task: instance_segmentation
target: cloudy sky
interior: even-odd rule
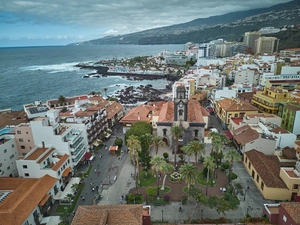
[[[216,15],[220,15],[231,12],[266,7],[289,1],[290,0],[253,0],[249,1],[241,0],[180,0],[8,0],[1,0],[0,9],[0,47],[15,46],[29,46],[62,45],[75,42],[90,40],[110,35],[114,35],[130,33],[158,27],[166,26],[190,21],[194,19],[207,17]]]

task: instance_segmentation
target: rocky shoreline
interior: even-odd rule
[[[168,92],[172,92],[171,91],[170,89],[157,89],[153,88],[150,84],[145,86],[141,85],[137,87],[131,86],[130,86],[124,89],[122,89],[116,92],[115,96],[121,104],[126,105],[137,105],[135,104],[151,101],[161,101],[168,100],[165,96]]]

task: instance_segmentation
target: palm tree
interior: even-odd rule
[[[64,96],[60,95],[58,99],[58,102],[60,105],[61,106],[65,104],[66,100]]]
[[[206,150],[205,149],[205,145],[199,141],[198,140],[194,140],[192,141],[187,145],[189,150],[189,153],[190,151],[192,155],[193,153],[195,157],[195,161],[197,164],[198,154],[202,154],[201,155],[205,154]]]
[[[188,186],[188,196],[190,192],[190,187],[192,183],[192,186],[195,182],[197,177],[197,167],[190,163],[189,163],[181,166],[179,170],[183,178],[185,178],[185,180]]]
[[[229,185],[231,181],[231,175],[232,171],[233,163],[241,160],[241,156],[235,149],[231,149],[225,154],[225,158],[228,159],[229,163],[230,163],[229,176]]]
[[[213,170],[216,166],[215,162],[214,164],[214,159],[211,155],[210,157],[207,157],[204,162],[204,164],[203,162],[204,166],[208,169],[207,174],[206,190],[206,197],[207,195],[208,189],[208,185],[210,170]]]
[[[161,189],[162,190],[164,190],[165,182],[166,178],[169,172],[170,173],[172,171],[174,171],[174,166],[172,164],[166,163],[165,167],[163,168],[163,172],[165,173],[162,186]]]
[[[180,126],[174,125],[176,126],[172,126],[170,132],[171,130],[171,135],[173,136],[175,140],[174,153],[174,165],[176,166],[177,163],[176,156],[178,149],[178,141],[179,137],[183,135],[184,133],[184,129]]]
[[[189,149],[188,145],[184,145],[186,146],[182,146],[181,149],[184,153],[188,155],[188,163],[190,163],[190,157],[193,153],[192,154],[190,147]]]
[[[219,166],[221,164],[222,156],[222,150],[223,150],[225,145],[228,140],[227,136],[224,134],[219,134],[220,145],[219,148],[219,153],[221,153],[221,158],[220,156],[219,165],[217,162],[217,166]]]
[[[137,136],[132,135],[128,137],[127,142],[128,149],[128,153],[131,159],[134,163],[135,167],[135,172],[133,173],[137,174],[137,178],[139,183],[139,157],[138,155],[140,151],[141,153],[141,145],[140,141],[139,141]],[[136,173],[136,169],[138,169],[138,173]]]
[[[151,159],[150,164],[152,165],[152,169],[155,173],[157,180],[157,196],[159,196],[159,172],[160,172],[164,171],[164,167],[165,167],[167,163],[166,162],[162,157],[158,156],[155,156]]]
[[[159,147],[165,147],[166,145],[166,143],[164,142],[162,137],[160,136],[152,136],[150,140],[149,149],[153,146],[155,147],[155,152],[157,156],[158,152]]]
[[[103,89],[107,97],[107,92],[108,88],[104,87],[106,88]]]
[[[218,135],[218,133],[216,132],[210,132],[208,136],[209,137],[207,138],[212,140],[212,142],[211,155],[213,153],[214,147],[215,146],[214,143],[215,140]]]

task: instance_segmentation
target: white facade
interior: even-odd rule
[[[264,153],[266,155],[273,155],[275,151],[276,145],[276,141],[275,139],[271,139],[268,137],[267,136],[265,137],[261,135],[256,139],[250,142],[249,142],[242,146],[241,152],[244,153],[253,149],[255,149],[260,152]]]
[[[293,134],[300,135],[300,111],[295,111],[295,117],[294,121]]]
[[[300,69],[300,66],[282,66],[281,71],[281,75],[295,75],[299,74]],[[300,75],[297,75],[299,76],[300,76]]]
[[[88,144],[86,141],[86,136],[84,137],[85,130],[77,127],[81,125],[74,126],[73,124],[61,124],[57,123],[51,124],[48,117],[43,118],[37,118],[30,122],[34,139],[35,145],[44,145],[48,146],[52,145],[56,150],[59,155],[67,154],[71,156],[72,160],[72,167],[76,166],[80,161],[85,153],[87,152],[87,148]]]
[[[280,75],[268,74],[265,73],[260,76],[259,85],[264,86],[266,85],[266,81],[269,80],[300,80],[300,75],[298,74],[284,74]]]
[[[256,85],[258,84],[259,74],[256,74],[254,70],[249,69],[245,69],[240,71],[235,72],[235,74],[234,83],[236,84],[240,83],[244,83],[249,84]]]
[[[227,87],[223,87],[222,89],[213,89],[211,93],[211,96],[212,102],[219,100],[223,98],[236,98],[237,92],[238,91]]]
[[[175,82],[172,87],[172,99],[173,101],[176,96],[177,88],[179,86],[183,86],[185,87],[186,93],[185,93],[189,100],[190,98],[191,93],[191,89],[194,90],[195,90],[195,80],[192,78],[181,78],[180,80]],[[191,87],[191,85],[194,85],[194,87]]]
[[[16,141],[13,134],[4,134],[0,136],[0,177],[6,177],[10,176],[13,177],[18,176],[18,172],[16,164],[16,160],[18,157],[18,153]]]

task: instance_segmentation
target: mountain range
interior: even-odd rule
[[[300,22],[300,0],[294,0],[286,3],[278,4],[271,7],[245,11],[241,11],[205,18],[201,18],[185,23],[142,31],[123,35],[113,36],[108,36],[101,38],[83,42],[73,43],[69,45],[91,45],[114,44],[136,44],[140,45],[159,44],[183,44],[187,42],[203,43],[218,39],[223,39],[227,41],[242,41],[245,32],[258,30],[264,27],[270,27],[281,28],[285,26],[289,26],[294,25],[293,32],[288,29],[289,34],[280,34],[282,32],[270,35],[275,37],[278,35],[284,36],[286,39],[290,39],[294,40],[294,47],[300,47],[300,40],[299,29],[295,29],[296,25]],[[290,37],[296,35],[296,38]],[[291,40],[287,42],[292,42]]]

